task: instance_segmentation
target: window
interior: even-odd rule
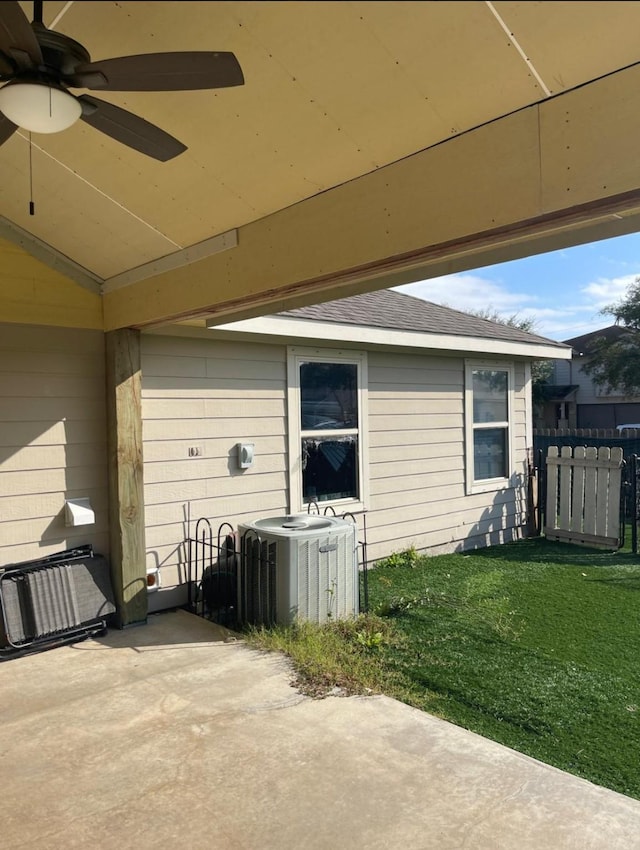
[[[291,513],[306,509],[315,501],[321,509],[328,504],[349,511],[363,509],[365,500],[364,460],[366,437],[365,389],[366,379],[366,354],[313,349],[290,349],[289,354],[289,391],[288,395]]]
[[[466,396],[467,488],[468,492],[479,492],[505,486],[511,474],[511,440],[513,371],[511,366],[476,363],[466,363]]]

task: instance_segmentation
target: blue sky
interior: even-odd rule
[[[400,291],[463,311],[491,310],[505,317],[531,318],[535,321],[534,332],[555,340],[565,340],[613,324],[613,318],[600,313],[603,307],[619,301],[640,274],[640,233],[625,236],[482,268],[472,271],[396,287]]]

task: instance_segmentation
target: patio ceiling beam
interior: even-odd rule
[[[490,123],[239,228],[237,247],[180,268],[173,269],[104,295],[105,328],[144,327],[181,319],[211,316],[227,321],[468,269],[637,230],[640,219],[640,172],[637,166],[637,139],[640,133],[640,67],[634,66]]]

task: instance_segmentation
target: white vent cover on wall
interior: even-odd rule
[[[291,623],[297,618],[318,623],[333,619],[342,619],[356,615],[359,609],[358,599],[359,595],[356,528],[352,522],[334,517],[299,515],[263,518],[240,525],[238,530],[242,555],[239,579],[239,616],[241,621],[263,623],[271,621],[281,624]]]

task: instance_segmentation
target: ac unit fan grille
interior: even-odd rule
[[[270,625],[276,622],[276,579],[277,543],[259,539],[251,535],[246,535],[242,541],[238,591],[239,601],[239,621],[254,625]]]

